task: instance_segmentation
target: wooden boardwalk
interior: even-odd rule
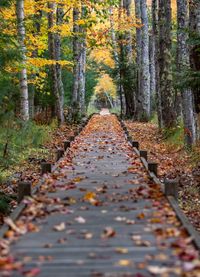
[[[137,277],[156,276],[200,276],[200,261],[198,255],[187,233],[181,225],[169,203],[162,193],[159,187],[151,181],[141,162],[127,141],[119,122],[114,115],[95,115],[74,142],[66,155],[60,162],[56,170],[52,173],[45,176],[44,181],[39,193],[32,199],[26,200],[28,205],[16,223],[17,227],[13,234],[8,233],[9,240],[13,241],[10,246],[10,250],[15,262],[19,261],[23,264],[16,270],[11,272],[13,276],[68,277],[75,276],[133,276]]]

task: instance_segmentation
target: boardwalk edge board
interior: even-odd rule
[[[26,204],[22,201],[13,211],[9,216],[13,222],[17,220],[23,211],[26,207]],[[4,238],[4,237],[6,233],[10,228],[5,222],[0,229],[0,238]],[[37,193],[42,185],[44,181],[43,179],[38,182],[38,184],[33,188],[32,193],[32,195],[38,194]],[[84,123],[84,126],[86,126],[92,117],[98,113],[93,113],[88,117]],[[59,159],[54,165],[52,163],[52,167],[51,172],[55,171],[57,169],[58,165],[58,161],[59,161],[63,158]],[[66,150],[65,153],[67,150],[66,148]],[[78,133],[77,135],[79,135]]]
[[[177,200],[172,196],[166,196],[166,197],[170,204],[176,214],[177,217],[180,221],[182,225],[186,230],[191,237],[193,242],[193,243],[198,250],[200,250],[200,236],[188,219],[179,206]],[[142,163],[144,167],[148,173],[150,177],[153,181],[154,182],[160,186],[163,193],[165,194],[165,186],[157,177],[154,173],[149,170],[149,164],[145,158],[143,157],[141,157],[139,149],[135,147],[133,147],[134,152],[139,156]],[[121,126],[122,126],[126,125],[124,123],[118,115],[117,117],[121,124]],[[129,144],[131,145],[130,141]]]

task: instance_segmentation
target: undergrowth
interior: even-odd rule
[[[2,184],[8,180],[16,171],[20,170],[30,157],[38,158],[40,157],[44,157],[47,151],[47,150],[41,146],[51,140],[51,134],[57,126],[57,122],[54,122],[50,125],[38,125],[34,122],[29,121],[27,123],[15,120],[14,122],[9,121],[5,121],[2,125],[0,129],[0,212],[6,214],[9,210],[10,203],[13,199],[13,197],[4,193],[2,189]]]

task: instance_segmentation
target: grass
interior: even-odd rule
[[[51,137],[51,133],[55,128],[55,123],[49,126],[45,125],[38,126],[35,122],[21,123],[14,122],[9,129],[8,125],[1,128],[0,133],[0,181],[2,181],[10,175],[10,170],[14,167],[18,165],[29,157],[29,156],[34,155],[38,152],[43,152],[45,149],[41,149],[41,145],[47,142]]]
[[[87,111],[87,115],[89,116],[94,113],[99,113],[99,111],[94,105],[90,104],[89,105]]]

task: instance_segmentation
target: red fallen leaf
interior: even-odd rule
[[[13,257],[0,257],[0,268],[5,266],[6,264],[11,263],[14,261]]]
[[[179,256],[179,257],[182,261],[189,262],[194,260],[198,258],[198,254],[197,251],[196,251],[193,249],[187,249],[182,251],[181,251],[178,256]]]
[[[23,271],[22,274],[27,277],[33,277],[38,275],[41,271],[39,268],[34,268],[32,269],[27,271]]]

